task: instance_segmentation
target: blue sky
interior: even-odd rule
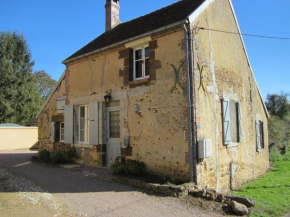
[[[87,0],[83,1],[77,0],[0,0],[0,31],[16,31],[22,33],[26,39],[32,54],[32,57],[35,62],[34,70],[39,70],[44,69],[55,79],[59,78],[65,68],[61,62],[66,58],[105,31],[105,0]],[[282,91],[290,92],[290,40],[276,40],[246,37],[245,35],[244,39],[249,56],[251,64],[264,99],[268,93],[276,93]],[[290,37],[290,15],[289,11],[290,5],[290,0],[271,1],[259,0],[232,0],[240,26],[242,32],[247,33],[273,36]],[[133,0],[120,0],[121,9],[120,14],[120,19],[124,22],[153,11],[172,3],[178,0],[147,0],[142,2]]]

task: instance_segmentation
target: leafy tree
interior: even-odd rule
[[[26,41],[22,35],[15,32],[0,32],[0,123],[14,123],[23,124],[37,114],[41,101],[37,87],[33,79],[32,68],[34,63],[31,59],[31,54],[28,48]]]
[[[288,98],[289,96],[289,94],[281,92],[281,94],[268,94],[267,97],[266,105],[268,110],[269,110],[270,114],[278,117],[281,119],[282,119],[288,114],[290,110],[290,106]]]
[[[267,97],[266,105],[271,115],[269,119],[268,125],[269,135],[270,157],[271,160],[274,161],[286,159],[289,159],[290,153],[290,104],[288,99],[289,95],[285,93],[281,92],[281,94],[269,94]]]
[[[54,88],[57,82],[57,81],[52,78],[51,77],[49,74],[47,74],[45,70],[41,70],[39,71],[35,71],[33,75],[34,75],[34,79],[39,90],[42,101],[45,101],[48,96],[53,88]]]

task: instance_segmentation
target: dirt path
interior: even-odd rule
[[[168,217],[179,216],[185,217],[188,216],[222,216],[216,213],[207,211],[198,207],[193,208],[185,203],[181,199],[169,197],[162,197],[154,195],[149,195],[131,187],[112,182],[105,182],[88,175],[82,171],[78,171],[32,163],[28,161],[32,153],[0,153],[0,216],[19,216],[18,213],[22,216],[112,216],[124,216],[128,217],[143,216],[157,217],[164,216]]]

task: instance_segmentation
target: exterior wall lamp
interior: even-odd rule
[[[109,103],[111,99],[111,95],[110,91],[106,91],[106,95],[104,97],[105,102],[108,103]]]

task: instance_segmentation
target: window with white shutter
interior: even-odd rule
[[[228,145],[232,143],[239,143],[242,141],[241,114],[240,102],[236,102],[231,100],[225,97],[222,101],[223,121],[223,140],[225,145]]]
[[[231,134],[231,126],[230,109],[230,100],[226,98],[224,98],[222,102],[223,116],[223,134],[224,144],[227,145],[232,141]]]

